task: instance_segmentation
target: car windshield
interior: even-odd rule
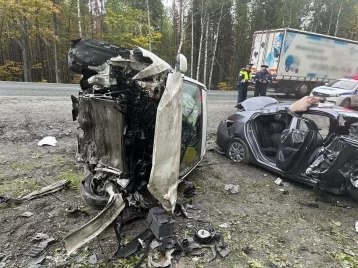
[[[348,90],[352,90],[358,85],[358,81],[341,80],[337,80],[333,82],[332,82],[326,85],[329,87],[340,89]]]

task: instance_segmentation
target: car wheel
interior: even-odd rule
[[[352,198],[356,201],[358,201],[358,170],[357,172],[355,168],[354,171],[351,172],[348,179],[346,179],[346,187],[348,192]]]
[[[347,98],[343,100],[340,106],[347,108],[350,108],[351,106],[351,100],[348,98]]]
[[[296,97],[299,98],[301,98],[305,96],[308,96],[310,93],[310,85],[308,83],[304,82],[302,83],[298,86],[296,93]]]
[[[97,195],[93,189],[93,182],[92,184],[93,178],[93,174],[90,173],[81,181],[80,186],[80,194],[82,199],[87,206],[97,209],[102,209],[107,205],[109,198],[108,196],[103,196]]]
[[[241,163],[246,165],[250,163],[251,159],[251,153],[247,145],[244,141],[237,137],[232,139],[228,142],[226,149],[226,156],[234,163]]]

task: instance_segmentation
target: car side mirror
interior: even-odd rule
[[[179,53],[178,53],[176,57],[176,71],[179,71],[184,74],[187,70],[187,59],[183,54]]]

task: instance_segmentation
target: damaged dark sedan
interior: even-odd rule
[[[358,112],[326,103],[322,99],[319,103],[308,105],[307,109],[294,109],[298,106],[282,103],[270,97],[257,97],[246,100],[238,106],[239,111],[219,124],[217,132],[217,144],[221,153],[225,154],[233,163],[254,164],[279,175],[337,194],[349,193],[354,199],[358,200],[358,167],[357,163],[358,151]]]
[[[73,119],[78,121],[78,161],[84,164],[86,175],[80,186],[81,198],[90,206],[103,209],[99,215],[88,223],[65,238],[66,247],[69,254],[96,236],[112,223],[125,207],[142,209],[148,209],[159,204],[169,213],[174,211],[177,197],[177,186],[184,177],[199,164],[205,152],[206,136],[206,89],[204,85],[183,75],[186,70],[186,59],[182,54],[177,55],[175,69],[151,52],[139,47],[130,49],[94,40],[74,40],[69,53],[69,69],[82,75],[79,97],[72,96],[73,110]]]

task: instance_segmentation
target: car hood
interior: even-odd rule
[[[274,104],[278,102],[276,99],[269,97],[259,96],[261,97],[256,97],[248,99],[238,105],[240,106],[246,111],[253,111],[257,110],[262,109],[271,104]]]
[[[331,93],[341,94],[354,93],[354,90],[350,90],[344,89],[335,88],[324,86],[320,86],[322,87],[318,87],[314,89],[315,92],[324,93],[330,94]]]

